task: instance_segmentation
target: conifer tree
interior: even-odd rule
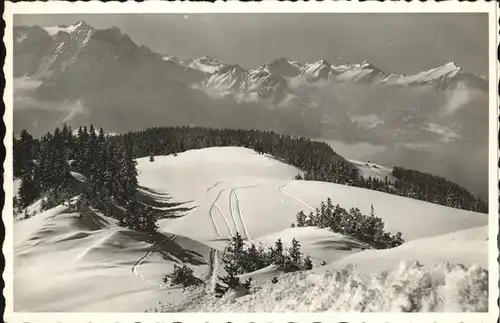
[[[132,138],[128,135],[123,142],[122,156],[119,174],[122,181],[123,194],[123,198],[128,199],[134,197],[136,193],[138,187],[137,172],[137,162],[133,159]]]
[[[19,202],[22,207],[26,207],[34,201],[40,194],[39,190],[36,184],[32,175],[33,174],[27,174],[21,179],[21,183],[19,189]]]
[[[283,244],[280,238],[275,242],[275,244],[274,248],[271,248],[271,259],[272,263],[280,267],[284,264],[285,257],[284,256],[284,251]]]
[[[252,244],[248,250],[246,254],[245,261],[245,271],[248,272],[252,272],[261,268],[265,267],[264,263],[264,259],[261,258],[255,244]]]
[[[307,217],[303,211],[300,211],[297,215],[296,217],[297,221],[297,225],[298,227],[302,227],[306,226],[306,221]]]
[[[292,262],[295,264],[300,264],[302,259],[302,254],[300,250],[301,246],[299,242],[294,238],[293,237],[292,243],[292,247],[289,248],[289,252],[288,253],[290,257]]]
[[[14,142],[14,153],[13,158],[14,176],[19,176],[31,173],[33,167],[34,151],[34,140],[32,136],[26,129],[21,131],[19,140],[15,139]]]

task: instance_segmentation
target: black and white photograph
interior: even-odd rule
[[[165,313],[418,312],[477,313],[498,315],[496,231],[498,218],[497,155],[496,61],[490,59],[495,44],[494,5],[470,12],[335,12],[326,8],[317,12],[282,11],[284,3],[262,12],[210,12],[210,8],[170,12],[168,2],[162,12],[114,12],[111,5],[85,12],[89,2],[33,9],[14,3],[7,7],[6,51],[7,55],[6,127],[5,206],[3,216],[8,236],[3,250],[12,272],[9,302],[13,313]]]

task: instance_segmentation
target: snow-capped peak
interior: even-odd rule
[[[454,62],[449,62],[445,64],[444,63],[443,67],[447,67],[456,69],[457,68],[461,68]]]
[[[194,58],[183,61],[182,60],[182,64],[189,67],[202,72],[211,74],[217,71],[223,66],[225,66],[225,64],[220,61],[216,59],[214,59],[208,56],[204,56],[199,58]]]
[[[307,79],[312,80],[310,81],[327,80],[332,77],[332,73],[335,73],[330,63],[324,59],[322,59],[314,63],[309,64],[305,64],[301,71],[301,75]]]
[[[400,75],[391,75],[381,82],[381,83],[407,86],[410,85],[426,85],[435,84],[440,89],[446,89],[468,87],[476,88],[483,91],[487,91],[487,81],[471,73],[466,72],[454,62],[449,62],[440,66],[410,76]]]
[[[44,29],[49,35],[53,37],[60,33],[61,32],[65,33],[70,34],[76,31],[83,30],[93,30],[93,28],[84,21],[80,21],[75,24],[68,26],[64,25],[60,25],[53,27],[45,27]]]

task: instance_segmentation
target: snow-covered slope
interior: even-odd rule
[[[315,264],[326,261],[329,265],[315,268],[313,272],[281,277],[279,285],[267,285],[267,280],[260,279],[264,290],[275,286],[282,293],[282,302],[297,300],[295,293],[285,294],[286,285],[292,291],[299,285],[304,286],[303,295],[324,303],[295,309],[310,310],[340,309],[343,301],[333,294],[318,299],[318,293],[337,284],[344,285],[325,269],[335,270],[345,264],[355,263],[367,268],[396,270],[390,280],[381,279],[380,283],[388,284],[399,277],[425,277],[426,272],[416,267],[406,272],[397,271],[400,260],[420,260],[427,266],[434,266],[441,258],[457,263],[486,265],[486,235],[487,216],[373,191],[329,183],[298,181],[291,179],[300,171],[267,155],[260,155],[249,149],[237,147],[217,147],[187,151],[176,156],[156,156],[153,163],[147,158],[137,159],[141,191],[149,192],[151,198],[161,200],[169,196],[188,210],[184,217],[160,220],[160,229],[163,235],[154,248],[142,234],[117,226],[115,220],[93,212],[81,217],[67,206],[60,206],[25,220],[16,221],[14,226],[15,244],[15,309],[21,311],[141,311],[163,302],[181,303],[187,295],[175,288],[169,289],[161,283],[161,276],[170,272],[174,263],[186,262],[194,271],[196,276],[211,284],[210,274],[216,271],[217,261],[229,238],[238,230],[247,241],[271,245],[278,237],[288,246],[295,236],[302,244],[305,252],[311,255]],[[307,228],[289,228],[299,210],[308,212],[328,197],[345,208],[358,207],[364,212],[369,212],[371,203],[375,208],[375,213],[385,221],[387,232],[401,231],[407,243],[393,250],[379,251],[363,250],[365,246],[351,238],[341,236],[323,229]],[[235,310],[260,310],[266,295],[258,292],[243,302],[237,302],[229,307]],[[475,269],[443,268],[446,280],[480,274]],[[208,303],[191,302],[193,311],[222,309],[228,304],[208,308]],[[365,282],[369,288],[376,289],[361,272],[342,274]],[[268,268],[252,275],[257,278],[279,275],[274,269]],[[389,305],[371,300],[371,308],[387,310]],[[288,307],[280,301],[264,309],[282,310]],[[196,298],[204,299],[203,288],[196,292]],[[354,308],[356,297],[344,300]],[[215,257],[210,248],[219,249]],[[436,251],[435,245],[444,246]],[[450,288],[448,281],[443,288]]]
[[[308,213],[329,197],[333,202],[345,208],[358,207],[362,212],[369,213],[372,203],[375,209],[375,213],[385,221],[387,230],[394,232],[401,231],[406,241],[487,225],[487,215],[450,208],[435,204],[360,188],[322,182],[291,180],[300,171],[292,166],[285,165],[269,156],[261,156],[249,149],[234,147],[222,147],[188,151],[177,156],[158,156],[153,164],[146,158],[138,159],[140,181],[160,192],[167,192],[181,201],[189,201],[198,206],[187,217],[165,221],[165,230],[188,236],[196,240],[217,239],[216,225],[223,237],[230,237],[230,231],[248,232],[250,239],[286,229],[295,221],[296,214],[302,210]],[[194,222],[199,227],[199,231],[192,228]],[[215,216],[213,222],[207,214]],[[203,168],[202,163],[212,166]]]
[[[154,248],[147,240],[146,235],[116,226],[115,220],[95,213],[80,217],[66,206],[59,206],[25,220],[16,221],[14,228],[15,275],[14,280],[14,310],[19,311],[35,312],[82,311],[87,312],[114,311],[141,312],[161,300],[179,296],[182,291],[178,288],[169,288],[161,282],[162,275],[171,272],[174,262],[185,262],[192,268],[198,277],[202,278],[209,272],[206,257],[210,249],[204,245],[179,236],[165,233]]]
[[[396,267],[402,261],[410,261],[418,260],[420,264],[430,267],[443,263],[460,264],[467,266],[476,264],[486,269],[488,268],[488,226],[483,226],[410,241],[396,248],[383,250],[366,250],[361,253],[352,254],[331,263],[323,269],[341,268],[346,265],[355,265],[358,270],[365,272],[372,272],[376,271],[389,270]]]

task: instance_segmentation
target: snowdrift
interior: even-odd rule
[[[177,311],[181,312],[321,312],[326,311],[349,312],[435,312],[486,312],[488,308],[488,273],[478,266],[466,266],[445,264],[426,269],[417,263],[402,262],[400,266],[393,271],[367,274],[356,271],[352,266],[322,274],[305,272],[281,275],[275,285],[269,280],[255,285],[250,295],[238,297],[231,291],[219,299],[200,291],[192,293],[198,297],[176,305],[165,304],[155,310],[169,312]]]
[[[77,311],[87,312],[116,311],[140,312],[161,300],[178,296],[182,290],[165,287],[161,281],[162,275],[171,272],[175,263],[185,263],[192,268],[197,276],[204,278],[208,269],[206,255],[210,252],[210,248],[200,243],[183,237],[165,233],[156,240],[154,248],[145,234],[117,226],[115,220],[96,213],[82,217],[72,211],[66,206],[59,206],[25,220],[16,221],[14,228],[14,249],[15,257],[14,294],[16,311],[42,312]]]
[[[372,272],[396,268],[401,261],[413,261],[417,260],[423,265],[428,267],[444,263],[460,264],[470,266],[475,265],[479,265],[483,268],[488,269],[488,226],[474,228],[437,236],[410,241],[396,248],[381,250],[366,250],[361,253],[355,254],[351,254],[337,261],[330,263],[326,268],[340,268],[346,265],[355,265],[360,271],[367,272]]]

